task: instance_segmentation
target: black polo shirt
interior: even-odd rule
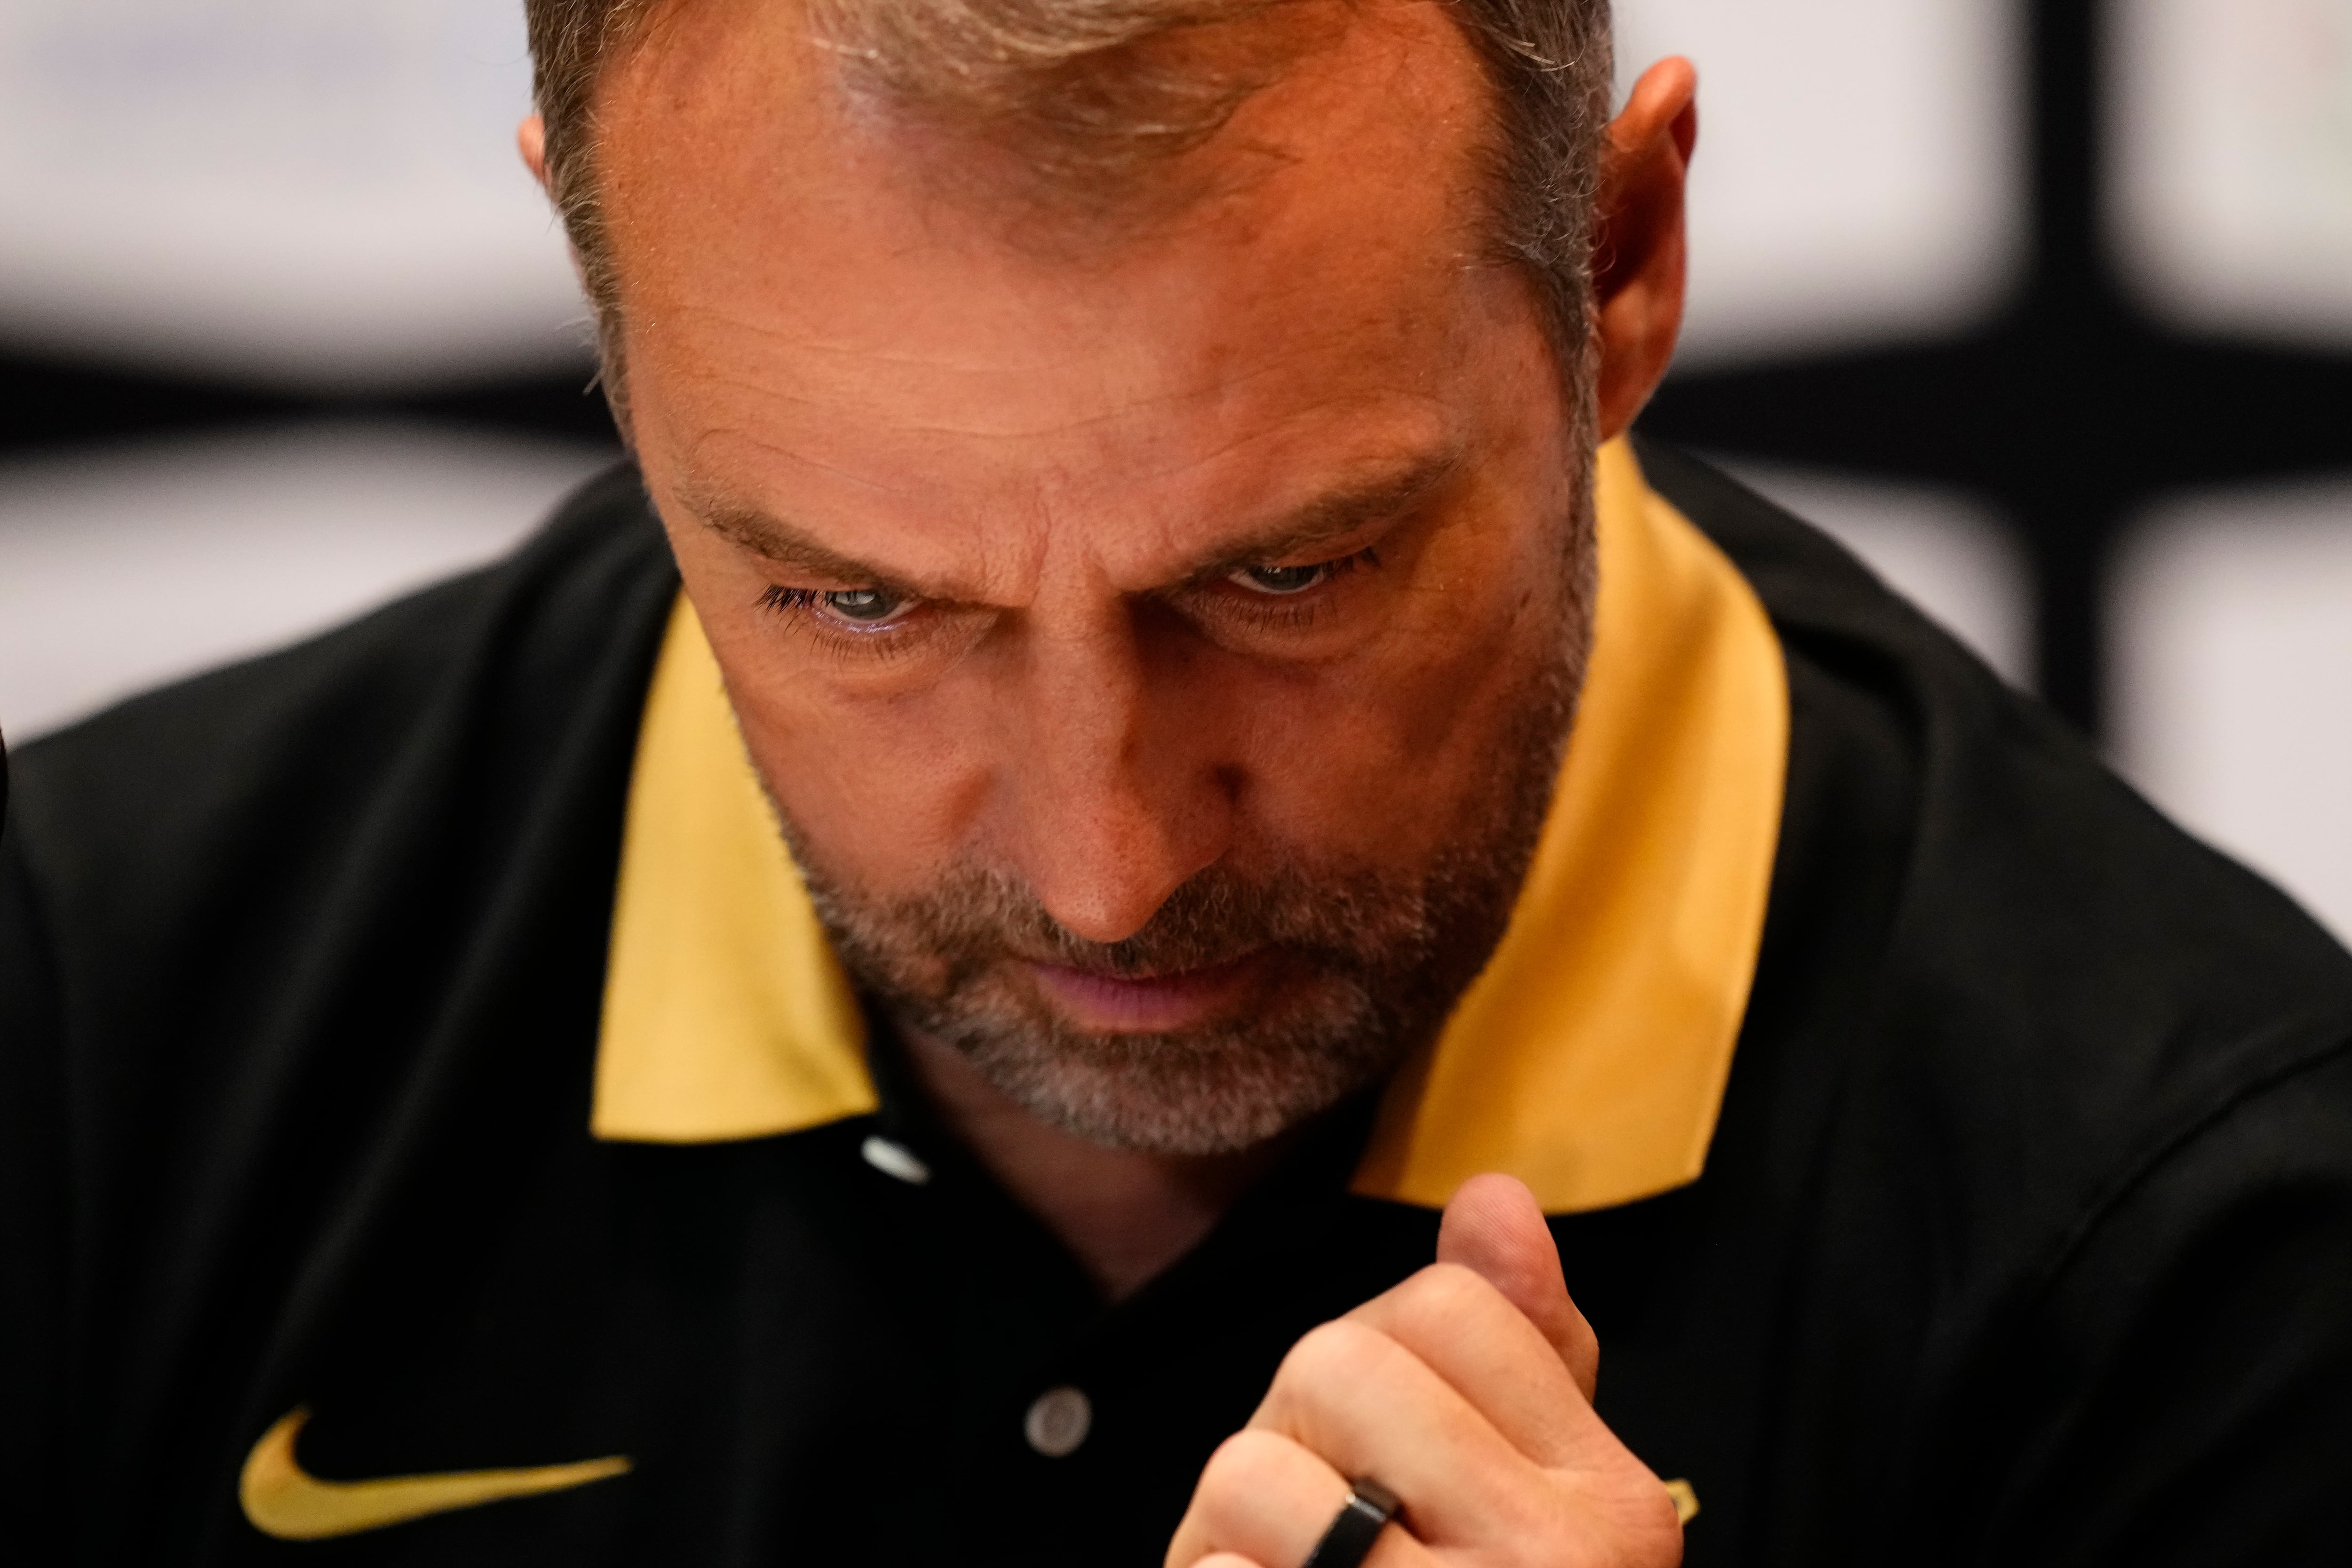
[[[680,1149],[598,1142],[586,1131],[608,923],[635,725],[677,577],[631,472],[593,484],[521,554],[313,643],[125,706],[18,757],[0,882],[0,1546],[12,1561],[108,1563],[1153,1563],[1210,1449],[1244,1419],[1290,1342],[1428,1260],[1435,1215],[1348,1193],[1370,1108],[1336,1112],[1188,1258],[1117,1307],[897,1089],[887,1037],[874,1047],[880,1111],[792,1134]],[[2352,961],[2273,889],[2182,836],[1830,543],[1694,461],[1645,447],[1650,479],[1728,553],[1769,609],[1789,670],[1787,799],[1756,982],[1704,1175],[1668,1195],[1553,1221],[1572,1289],[1602,1338],[1601,1413],[1654,1469],[1696,1487],[1693,1563],[2344,1563],[2352,1542]],[[269,1539],[239,1511],[239,1475],[258,1438],[299,1405],[303,1469],[349,1481],[629,1456],[627,1474],[314,1542]],[[916,1183],[867,1157],[879,1135],[928,1170]]]

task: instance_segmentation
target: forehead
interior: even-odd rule
[[[600,163],[632,390],[642,447],[665,444],[729,489],[831,488],[842,505],[970,506],[984,492],[1163,474],[1245,485],[1310,449],[1359,469],[1451,434],[1468,340],[1521,300],[1480,256],[1478,148],[1487,125],[1484,77],[1442,6],[1380,0],[1332,10],[1333,25],[1206,145],[1141,178],[1186,178],[1193,199],[1137,228],[1047,230],[1033,204],[1003,199],[1005,153],[848,94],[796,8],[749,0],[690,0],[662,12],[602,89]]]

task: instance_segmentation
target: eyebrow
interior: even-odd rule
[[[889,573],[829,548],[795,525],[743,502],[734,500],[689,484],[682,489],[680,499],[686,510],[719,535],[774,564],[814,575],[855,584],[875,584],[898,588],[911,587]]]
[[[1347,484],[1318,497],[1260,531],[1219,542],[1172,580],[1171,587],[1194,586],[1246,566],[1280,559],[1344,542],[1369,527],[1403,515],[1426,500],[1461,469],[1462,457],[1457,447],[1423,454],[1375,478]],[[928,584],[830,548],[795,524],[759,508],[688,483],[679,496],[686,510],[717,533],[777,566],[836,582],[885,586],[937,601],[967,597],[942,582]]]
[[[1370,527],[1402,517],[1427,500],[1460,470],[1463,461],[1460,450],[1452,447],[1417,456],[1408,463],[1371,479],[1354,482],[1318,496],[1265,530],[1220,543],[1198,566],[1181,575],[1179,582],[1191,586],[1244,567],[1307,553],[1348,541]]]

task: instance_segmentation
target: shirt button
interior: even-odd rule
[[[1092,1416],[1090,1401],[1085,1393],[1074,1386],[1058,1386],[1041,1394],[1031,1404],[1024,1419],[1024,1429],[1027,1441],[1035,1451],[1049,1458],[1063,1458],[1076,1451],[1088,1436]]]
[[[929,1182],[932,1173],[927,1164],[902,1144],[878,1136],[868,1136],[861,1145],[861,1156],[868,1164],[888,1175],[909,1184],[921,1185]]]

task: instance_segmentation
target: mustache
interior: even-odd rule
[[[1360,869],[1317,870],[1290,865],[1246,877],[1221,865],[1206,868],[1176,888],[1139,931],[1117,942],[1102,942],[1079,936],[1060,923],[1029,886],[1001,871],[971,867],[952,874],[918,899],[895,902],[886,915],[891,926],[922,932],[922,943],[951,989],[1009,957],[1118,979],[1218,968],[1270,950],[1294,955],[1343,973],[1396,962],[1401,952],[1433,946],[1436,933],[1423,883]],[[820,909],[829,926],[846,923]]]

